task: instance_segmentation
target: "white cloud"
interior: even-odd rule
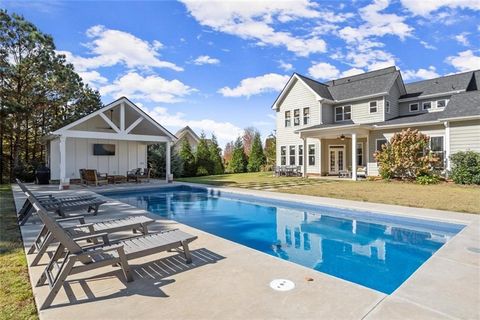
[[[168,109],[163,107],[157,107],[150,111],[147,111],[149,115],[161,124],[177,129],[181,128],[188,125],[198,133],[204,131],[209,136],[213,133],[217,136],[220,146],[224,146],[228,142],[236,139],[241,134],[243,130],[230,122],[221,122],[210,119],[201,119],[197,120],[187,119],[185,114],[180,112],[174,113],[169,113]]]
[[[321,63],[313,64],[308,70],[308,74],[313,77],[317,79],[324,80],[331,80],[360,74],[365,72],[364,70],[357,68],[353,68],[340,72],[334,65],[327,63],[323,62]]]
[[[144,76],[132,71],[124,75],[117,79],[111,84],[100,87],[99,90],[102,95],[109,95],[114,98],[117,98],[121,96],[126,96],[132,99],[137,99],[147,101],[170,103],[180,102],[184,96],[188,95],[196,90],[178,80],[167,80],[161,77],[154,75],[144,77]]]
[[[345,58],[350,61],[352,66],[359,68],[366,68],[370,71],[390,66],[395,65],[395,57],[388,52],[378,49],[361,49],[355,48],[346,54]]]
[[[465,50],[467,51],[460,52],[455,56],[450,56],[446,58],[446,62],[450,64],[457,70],[462,72],[467,71],[478,69],[480,68],[480,56],[475,55],[475,53],[471,50]]]
[[[291,63],[287,63],[282,60],[279,60],[278,63],[279,63],[279,67],[285,71],[287,72],[292,70],[293,69],[293,65]]]
[[[214,64],[219,64],[220,62],[220,60],[215,58],[213,58],[207,55],[201,55],[194,60],[193,63],[197,65]]]
[[[210,1],[182,0],[190,14],[202,25],[210,27],[214,30],[237,36],[242,38],[256,41],[257,45],[285,46],[283,47],[299,56],[307,56],[313,53],[322,53],[326,51],[326,45],[325,41],[312,34],[308,34],[303,36],[294,36],[289,32],[276,30],[273,26],[276,23],[286,23],[294,20],[303,19],[322,19],[322,14],[315,10],[318,5],[308,0],[288,1],[252,1],[247,4],[242,1]]]
[[[464,46],[468,46],[470,45],[469,41],[467,37],[470,34],[467,32],[462,32],[462,33],[455,35],[454,38],[456,41]]]
[[[109,29],[101,25],[97,25],[90,28],[85,33],[90,40],[86,45],[90,51],[88,57],[77,56],[68,51],[58,51],[59,54],[64,54],[69,62],[71,62],[79,72],[94,69],[101,67],[110,67],[119,64],[125,65],[129,68],[148,68],[152,67],[159,68],[168,68],[177,71],[182,71],[182,68],[171,62],[164,61],[159,58],[159,51],[163,46],[159,41],[155,40],[151,43],[136,37],[129,33],[117,30]]]
[[[430,79],[435,78],[441,76],[436,72],[436,68],[433,66],[429,66],[428,69],[421,68],[417,70],[406,70],[402,72],[402,75],[403,79],[407,81],[412,80],[419,80]]]
[[[224,87],[218,90],[218,92],[227,97],[237,97],[244,96],[248,97],[266,92],[273,92],[282,90],[288,81],[290,77],[288,76],[273,73],[269,73],[261,76],[248,78],[243,79],[237,87],[233,88],[228,87]]]
[[[480,1],[476,0],[401,0],[402,5],[406,8],[413,13],[417,15],[426,16],[431,13],[443,7],[446,7],[452,9],[458,8],[463,9],[480,10]]]
[[[340,30],[339,33],[340,37],[349,43],[357,43],[361,42],[365,39],[372,37],[381,37],[387,35],[391,35],[396,36],[403,40],[407,37],[412,35],[414,29],[405,22],[405,17],[394,14],[380,13],[389,7],[389,0],[374,0],[374,2],[358,10],[360,15],[364,23],[357,27],[348,26]]]
[[[420,41],[420,43],[423,47],[427,49],[435,50],[438,48],[434,46],[425,41]]]
[[[99,72],[95,71],[86,71],[82,72],[78,72],[79,76],[83,79],[84,83],[88,83],[91,87],[98,88],[99,85],[104,84],[108,82],[108,79],[102,76]]]

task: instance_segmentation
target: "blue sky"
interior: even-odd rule
[[[480,0],[418,0],[334,1],[226,1],[222,2],[183,0],[179,2],[157,1],[140,2],[6,1],[0,0],[0,7],[23,15],[55,39],[57,50],[67,56],[83,79],[101,92],[104,104],[125,95],[145,109],[163,125],[173,132],[188,124],[197,132],[215,133],[222,145],[238,136],[244,127],[256,126],[265,137],[275,128],[271,105],[293,71],[322,81],[394,65],[401,69],[405,81],[413,81],[480,68]]]

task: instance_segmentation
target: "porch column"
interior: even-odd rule
[[[307,138],[302,138],[303,142],[303,177],[307,177],[307,169],[308,157],[307,142]]]
[[[64,136],[60,136],[59,150],[60,152],[60,179],[59,190],[62,190],[64,185],[66,182],[66,137]]]
[[[166,143],[166,183],[168,183],[171,172],[171,144],[168,140]]]
[[[352,133],[352,159],[351,164],[352,162],[352,180],[357,180],[357,147],[356,149],[357,141],[357,137],[356,133]]]
[[[366,174],[368,177],[369,171],[368,173],[370,155],[369,138],[370,133],[368,133],[366,137],[366,160],[365,164],[366,170]]]
[[[448,121],[446,121],[445,123],[444,121],[445,131],[444,146],[445,146],[444,150],[445,150],[446,172],[446,176],[448,177],[448,175],[451,170],[451,163],[449,158],[450,156],[450,125]]]

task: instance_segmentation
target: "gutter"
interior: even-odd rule
[[[368,95],[351,98],[347,99],[339,100],[332,100],[325,98],[320,98],[319,101],[333,104],[339,104],[343,103],[356,101],[365,99],[383,96],[388,95],[388,92],[380,92],[382,93],[377,93]]]
[[[439,97],[447,95],[449,95],[456,94],[467,91],[464,89],[460,90],[458,90],[446,92],[432,94],[426,95],[422,95],[415,97],[408,98],[398,99],[399,102],[406,102],[418,100],[421,100],[429,98]]]
[[[302,129],[294,131],[294,133],[298,133],[316,131],[322,131],[335,130],[339,129],[339,130],[347,128],[360,128],[371,129],[372,127],[373,126],[368,126],[364,124],[351,124],[347,125],[339,126],[320,128],[314,128],[308,129],[310,128]]]

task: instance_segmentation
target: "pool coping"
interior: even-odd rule
[[[445,222],[466,224],[466,227],[441,248],[419,268],[395,291],[389,295],[385,295],[362,318],[381,318],[393,309],[400,307],[399,314],[410,315],[401,310],[418,311],[439,317],[456,318],[479,318],[480,314],[476,311],[471,309],[480,303],[480,294],[469,292],[469,296],[465,296],[465,292],[457,296],[443,295],[441,286],[446,275],[435,268],[435,264],[444,261],[457,266],[461,265],[475,277],[465,277],[455,283],[449,285],[462,288],[475,286],[479,281],[480,270],[479,265],[480,255],[473,253],[465,252],[466,246],[461,246],[463,242],[479,244],[478,232],[480,224],[480,217],[471,214],[379,204],[337,199],[279,193],[267,191],[253,190],[179,182],[171,184],[125,186],[109,188],[87,188],[93,192],[106,192],[136,189],[153,189],[184,185],[195,187],[203,187],[208,189],[220,191],[285,201],[287,195],[289,201],[301,201],[309,204],[365,211],[397,216],[404,216],[432,221],[438,220]],[[310,269],[292,262],[269,256],[256,250],[214,235],[208,235],[230,243],[235,246],[240,246],[277,260],[292,264],[296,267]],[[425,290],[425,279],[429,279],[427,291],[435,295],[427,295],[427,299],[422,299],[411,293],[419,289]],[[343,281],[355,286],[363,287],[357,284],[322,273],[339,281]],[[460,309],[464,309],[467,302],[467,308],[463,313]],[[189,226],[188,229],[198,230]],[[455,305],[462,306],[455,309]],[[408,214],[403,213],[408,209]],[[199,230],[199,233],[207,233]],[[456,248],[460,242],[460,248]],[[441,306],[448,306],[448,309]],[[467,260],[465,255],[469,255]]]

